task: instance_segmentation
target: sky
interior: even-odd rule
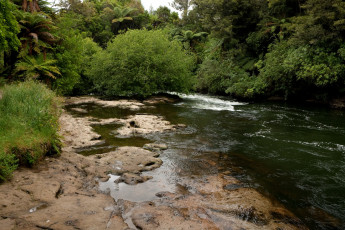
[[[173,11],[174,11],[178,12],[168,4],[174,1],[172,0],[141,0],[143,7],[144,5],[145,10],[148,10],[149,12],[151,5],[155,11],[159,6],[166,6],[170,8],[172,12]],[[54,0],[46,0],[49,2],[53,3],[54,1]],[[55,0],[56,1],[54,2],[59,2],[59,0]]]
[[[152,6],[155,11],[159,6],[166,6],[170,8],[171,10],[176,11],[176,10],[172,8],[172,7],[168,4],[174,1],[172,0],[141,0],[142,4],[143,5],[145,9],[149,11],[151,6]]]

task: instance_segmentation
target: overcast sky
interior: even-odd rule
[[[169,3],[173,2],[173,0],[141,0],[142,4],[143,5],[145,9],[149,11],[151,6],[152,6],[155,11],[159,6],[165,6],[169,7],[172,11],[177,11],[170,6]],[[46,0],[49,2],[54,3],[54,0]],[[56,3],[60,2],[58,1],[60,0],[55,0]]]
[[[160,6],[166,6],[170,8],[172,10],[177,11],[175,10],[171,7],[170,7],[169,3],[170,3],[174,0],[141,0],[142,4],[146,10],[150,10],[151,5],[152,6],[154,10],[158,8]]]

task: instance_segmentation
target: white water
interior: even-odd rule
[[[227,100],[223,100],[219,98],[211,96],[198,94],[189,94],[191,95],[176,93],[171,93],[169,94],[177,95],[183,99],[189,102],[189,103],[182,102],[177,105],[187,105],[192,108],[205,110],[224,111],[236,111],[234,106],[237,106],[246,105],[246,103],[244,103],[233,101]]]

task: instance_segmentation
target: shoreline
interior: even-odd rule
[[[280,204],[272,201],[254,189],[242,187],[240,181],[231,176],[217,173],[201,178],[182,178],[178,185],[178,190],[174,192],[162,192],[155,194],[156,198],[150,201],[133,202],[120,199],[115,201],[109,192],[101,191],[100,184],[109,180],[109,174],[122,176],[116,183],[123,183],[134,186],[139,183],[145,183],[153,178],[143,176],[141,172],[158,169],[164,163],[160,158],[160,148],[164,149],[169,146],[151,146],[151,151],[137,147],[121,147],[108,153],[85,157],[76,153],[77,148],[95,145],[100,142],[100,135],[92,130],[90,118],[78,118],[64,112],[60,119],[61,125],[61,133],[64,137],[64,147],[60,157],[56,158],[47,158],[33,169],[21,168],[15,172],[12,180],[0,185],[2,203],[0,224],[7,229],[136,229],[226,229],[230,226],[234,229],[307,229],[300,220]],[[121,135],[128,135],[134,132],[140,134],[160,132],[175,132],[175,127],[160,117],[151,116],[149,120],[132,117],[120,120],[109,119],[102,123],[117,122],[122,122],[124,131]],[[136,110],[141,106],[153,106],[163,100],[145,104],[132,100],[106,101],[95,99],[104,106],[120,106]],[[89,97],[67,99],[67,103],[81,103],[87,100],[95,102],[94,98]],[[138,127],[129,123],[134,120]],[[121,162],[120,167],[115,162]]]

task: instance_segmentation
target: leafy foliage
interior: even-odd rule
[[[21,53],[20,57],[23,57],[28,54],[31,55],[36,54],[40,54],[42,50],[46,53],[46,49],[51,49],[51,45],[55,43],[56,40],[50,31],[55,28],[52,21],[45,15],[40,13],[36,13],[30,14],[32,13],[23,12],[18,14],[20,27],[21,27],[21,31],[19,35],[20,39],[22,43]]]
[[[116,37],[113,42],[109,44],[106,50],[95,55],[89,74],[99,92],[109,96],[148,96],[154,93],[165,91],[188,91],[192,87],[193,80],[191,71],[193,67],[193,57],[185,53],[182,49],[181,44],[176,41],[169,41],[166,32],[162,31],[133,30]]]
[[[60,71],[59,70],[56,66],[56,60],[45,60],[44,61],[43,56],[38,56],[37,58],[29,56],[25,56],[21,61],[17,62],[15,72],[17,75],[25,79],[48,80],[48,81],[56,79],[56,77],[61,75]]]
[[[17,35],[19,32],[19,27],[15,17],[13,13],[16,10],[14,5],[8,0],[1,0],[0,3],[0,51],[7,51],[11,49],[16,51],[20,44],[18,37],[17,39]]]

